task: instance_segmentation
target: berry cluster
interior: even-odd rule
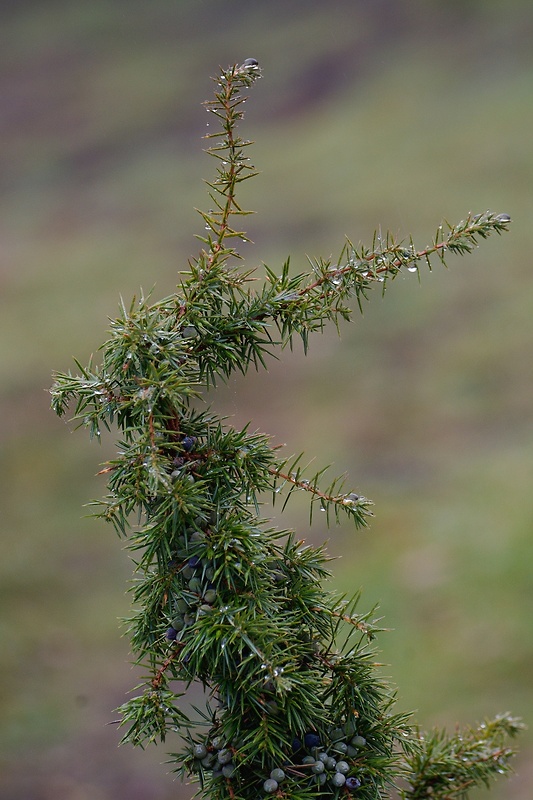
[[[292,750],[298,762],[291,768],[299,773],[308,775],[310,770],[310,783],[320,787],[327,783],[334,789],[344,786],[351,791],[357,789],[361,784],[361,780],[354,774],[349,774],[361,769],[360,761],[357,766],[353,763],[367,743],[365,738],[356,734],[356,727],[353,721],[349,721],[340,727],[331,729],[328,735],[328,745],[324,746],[320,736],[314,732],[305,733],[303,744],[298,738],[293,739]],[[277,786],[273,788],[272,781],[265,781],[264,787],[265,791],[272,792],[277,790]]]
[[[233,761],[233,755],[234,749],[227,746],[222,737],[218,736],[214,736],[207,746],[201,743],[195,744],[192,750],[192,754],[196,762],[193,766],[193,771],[199,771],[200,767],[204,770],[210,771],[213,779],[223,778],[230,779],[233,775],[236,769],[236,765]]]
[[[178,547],[177,558],[169,563],[170,569],[178,572],[181,579],[182,589],[181,594],[175,601],[170,626],[166,632],[166,640],[175,641],[179,633],[187,627],[192,625],[198,617],[211,613],[217,597],[217,592],[213,582],[214,572],[214,567],[207,559],[195,554],[191,555],[191,548],[204,545],[206,541],[206,534],[200,530],[195,530],[187,533],[187,537],[180,536],[177,541]]]
[[[327,746],[323,745],[321,737],[317,732],[307,732],[302,740],[293,738],[291,756],[287,758],[283,765],[274,767],[262,784],[263,792],[267,795],[277,793],[285,794],[290,788],[301,787],[318,790],[323,794],[326,789],[333,791],[343,788],[350,793],[362,786],[362,777],[364,766],[361,759],[362,751],[367,745],[366,739],[357,733],[354,722],[348,722],[340,727],[331,729],[327,737]],[[224,777],[228,780],[237,777],[238,765],[238,745],[228,745],[220,735],[205,738],[205,743],[200,742],[191,744],[189,767],[190,771],[201,775],[202,783],[209,774],[213,781]],[[247,772],[244,764],[240,773]]]

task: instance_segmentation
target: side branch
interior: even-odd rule
[[[183,642],[174,642],[174,648],[175,648],[169,656],[165,660],[159,668],[150,682],[153,689],[158,690],[163,683],[166,671],[180,654],[181,649],[185,646]]]
[[[436,255],[445,266],[445,253],[464,254],[472,251],[477,245],[480,238],[485,239],[493,232],[500,234],[508,229],[511,219],[509,215],[487,212],[483,214],[470,215],[464,220],[453,226],[446,222],[447,233],[442,224],[438,229],[432,244],[420,250],[415,250],[411,239],[408,246],[403,242],[396,242],[389,232],[384,242],[375,234],[372,250],[367,251],[363,247],[358,251],[349,240],[347,249],[349,258],[345,265],[330,266],[326,274],[322,274],[313,282],[299,290],[298,295],[304,296],[324,284],[338,279],[355,271],[359,274],[360,279],[384,281],[385,278],[394,278],[403,267],[416,272],[418,262],[425,261],[431,270],[431,256]]]
[[[365,527],[367,523],[367,517],[372,516],[371,510],[372,502],[366,498],[354,492],[343,492],[344,478],[335,478],[325,490],[320,489],[318,484],[327,467],[322,469],[310,479],[303,477],[303,468],[299,465],[302,455],[292,460],[286,460],[276,467],[267,467],[268,472],[274,477],[273,494],[274,499],[284,489],[286,484],[290,486],[281,511],[283,511],[293,491],[302,490],[312,494],[310,509],[310,521],[312,521],[313,505],[317,500],[320,506],[320,510],[326,513],[327,524],[329,524],[332,508],[336,519],[338,523],[341,510],[351,517],[357,527]]]

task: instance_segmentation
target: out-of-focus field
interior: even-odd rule
[[[242,202],[259,213],[247,221],[255,245],[242,248],[249,265],[278,267],[290,253],[294,269],[306,269],[306,255],[326,257],[341,250],[344,235],[370,244],[376,227],[427,245],[442,217],[454,221],[487,209],[512,215],[511,232],[490,240],[465,259],[450,258],[449,268],[398,280],[368,305],[363,318],[312,341],[308,359],[297,349],[264,373],[233,381],[210,399],[237,426],[249,421],[293,453],[303,450],[320,465],[333,462],[332,474],[347,471],[350,486],[375,500],[375,518],[368,532],[355,534],[346,525],[326,531],[318,518],[309,532],[307,507],[297,499],[280,522],[316,542],[329,538],[335,587],[348,592],[362,587],[365,608],[378,602],[387,628],[378,645],[403,709],[416,709],[421,724],[456,726],[508,709],[533,724],[533,396],[533,231],[533,7],[530,2],[403,1],[273,2],[50,0],[4,4],[1,27],[0,124],[2,130],[0,215],[1,523],[3,554],[0,564],[0,800],[146,800],[192,796],[193,788],[176,785],[164,765],[166,749],[119,748],[114,709],[139,680],[117,619],[128,614],[130,566],[120,541],[104,525],[84,517],[83,504],[105,492],[98,465],[114,452],[111,436],[99,447],[52,416],[47,393],[53,369],[66,370],[98,348],[121,295],[127,300],[142,287],[159,298],[170,292],[198,246],[193,237],[203,226],[193,208],[210,205],[201,179],[211,177],[214,165],[202,152],[207,116],[200,102],[211,95],[210,77],[222,66],[255,55],[265,72],[251,93],[242,134],[256,141],[252,160],[263,173],[244,187]],[[533,790],[532,731],[521,737],[516,778],[495,785],[493,800],[529,800]]]

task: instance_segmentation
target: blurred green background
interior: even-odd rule
[[[426,726],[473,722],[508,709],[532,725],[533,389],[533,271],[531,267],[533,192],[533,6],[529,0],[372,0],[243,2],[239,0],[44,0],[2,3],[0,97],[1,152],[0,241],[1,490],[3,555],[0,565],[0,799],[151,800],[193,796],[169,776],[165,748],[119,748],[113,710],[139,680],[117,619],[128,614],[129,559],[110,529],[84,516],[83,504],[105,491],[98,465],[114,452],[111,436],[100,448],[51,415],[48,392],[51,371],[71,368],[73,355],[84,362],[102,341],[121,294],[127,301],[142,287],[160,298],[171,291],[197,245],[192,235],[203,227],[193,208],[209,206],[203,183],[215,167],[202,151],[207,116],[200,102],[209,97],[216,69],[254,55],[264,68],[264,78],[253,88],[242,133],[256,141],[252,159],[263,174],[246,185],[240,199],[259,213],[247,221],[255,245],[242,248],[249,265],[278,267],[290,253],[296,269],[306,269],[306,257],[339,253],[345,236],[369,244],[378,225],[426,245],[443,217],[453,222],[487,209],[512,215],[511,233],[484,243],[470,258],[450,260],[450,269],[400,279],[366,308],[364,318],[313,341],[308,359],[297,349],[264,373],[229,382],[211,402],[238,427],[248,421],[286,446],[287,455],[303,450],[320,465],[333,462],[332,475],[346,471],[352,488],[374,499],[376,515],[369,532],[355,534],[345,525],[327,532],[318,518],[309,533],[306,505],[295,501],[280,521],[315,542],[330,538],[335,587],[350,592],[362,586],[364,608],[379,602],[387,632],[378,643],[403,709],[417,709],[417,719]],[[495,786],[493,800],[530,800],[533,784],[533,730],[521,737],[516,777]]]

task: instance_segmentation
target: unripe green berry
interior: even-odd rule
[[[317,761],[312,767],[312,772],[316,773],[314,774],[319,774],[325,771],[325,764],[321,761]]]
[[[206,603],[210,604],[214,603],[217,597],[217,592],[213,589],[209,589],[204,592],[203,598]]]
[[[195,593],[198,594],[201,592],[202,584],[201,580],[199,578],[193,577],[189,582],[188,587],[190,591]]]
[[[276,768],[272,770],[270,774],[270,778],[278,782],[278,783],[282,782],[285,778],[286,776],[284,771],[280,768]]]
[[[218,752],[217,759],[220,764],[225,764],[229,763],[232,759],[232,753],[229,749],[225,748]]]
[[[229,764],[224,765],[222,769],[222,773],[224,777],[229,778],[231,778],[234,773],[236,768],[235,764],[231,763],[227,763]]]
[[[356,733],[356,727],[355,720],[351,719],[350,719],[343,725],[343,729],[347,737],[352,736]]]
[[[355,747],[357,748],[361,748],[365,747],[366,743],[367,743],[365,738],[359,735],[356,735],[351,739],[350,744]]]
[[[206,757],[208,752],[206,747],[202,744],[197,744],[193,746],[193,753],[194,757],[198,759],[202,759]]]
[[[344,785],[346,781],[346,779],[345,775],[339,772],[337,772],[332,776],[331,781],[331,783],[336,787],[340,787]]]
[[[333,751],[342,754],[346,754],[348,747],[348,746],[345,742],[339,741],[337,742],[336,742],[332,748]]]
[[[347,774],[349,771],[350,767],[348,763],[345,761],[341,760],[337,762],[336,767],[336,771],[343,774]]]
[[[196,337],[198,335],[198,331],[195,327],[191,325],[187,325],[182,329],[181,333],[183,337],[183,338],[187,339]]]
[[[270,778],[266,780],[265,780],[263,784],[264,791],[268,793],[274,793],[278,788],[278,782],[275,780]]]

